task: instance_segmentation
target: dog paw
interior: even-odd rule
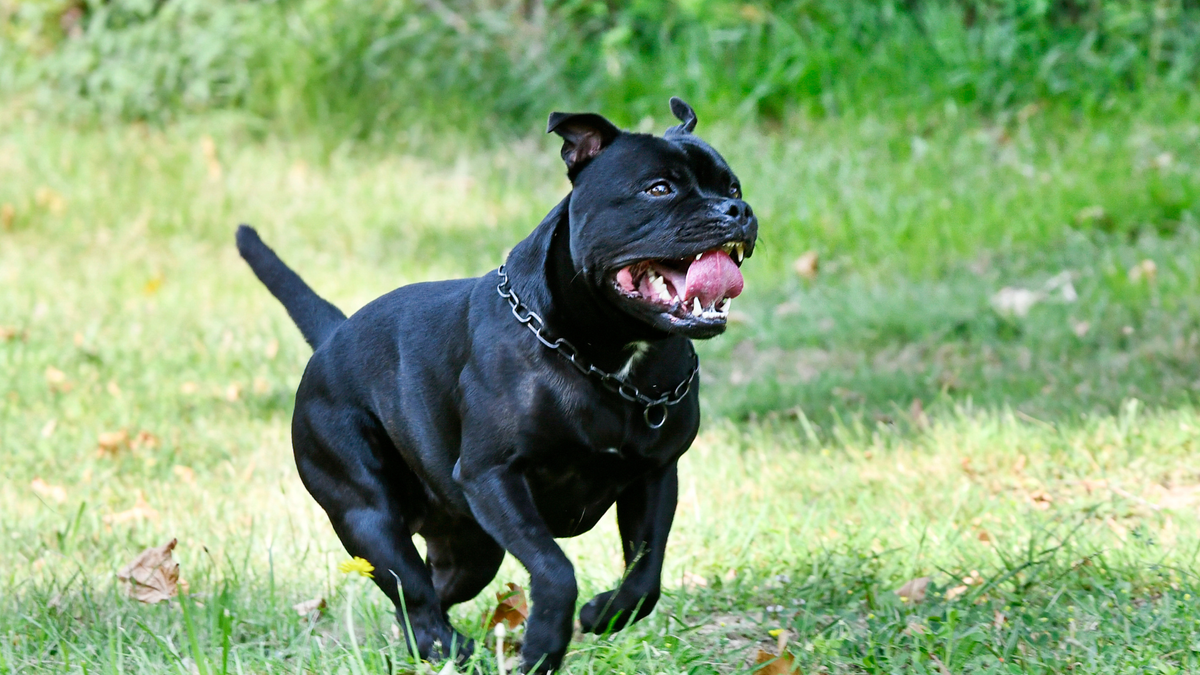
[[[615,591],[607,591],[594,597],[580,610],[580,623],[583,631],[600,634],[621,630],[629,624],[647,616],[655,605],[659,594],[656,592],[634,597],[624,595]]]

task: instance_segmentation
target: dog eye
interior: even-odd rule
[[[670,185],[665,182],[657,182],[645,191],[652,196],[659,197],[670,195],[673,191]]]
[[[741,199],[742,195],[740,187],[738,184],[733,184],[730,188],[729,193],[732,198],[737,199]]]

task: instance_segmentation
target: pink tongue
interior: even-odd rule
[[[744,283],[740,270],[727,253],[719,249],[703,253],[699,259],[692,262],[687,271],[685,287],[685,301],[689,303],[698,296],[704,309],[708,309],[725,298],[734,298],[742,292]]]

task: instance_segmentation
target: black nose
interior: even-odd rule
[[[726,201],[724,207],[724,214],[732,218],[739,219],[743,218],[748,219],[753,217],[753,211],[749,204],[741,200],[736,200],[732,199]]]

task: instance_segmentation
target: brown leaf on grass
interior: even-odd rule
[[[759,648],[755,660],[756,667],[753,672],[757,675],[789,675],[798,670],[798,666],[794,663],[794,658],[789,652],[785,651],[781,654],[777,654],[765,649]]]
[[[0,342],[5,342],[20,338],[20,339],[24,340],[26,336],[25,332],[14,327],[0,326]]]
[[[52,366],[48,366],[44,373],[45,378],[50,389],[57,392],[64,393],[68,392],[73,388],[73,384],[69,381],[66,374],[62,371]]]
[[[528,604],[522,587],[514,583],[510,582],[506,584],[506,590],[497,592],[496,597],[498,602],[487,623],[487,629],[490,630],[500,623],[504,623],[507,629],[511,630],[522,624],[527,619],[529,612]]]
[[[790,634],[785,630],[778,630],[776,649],[773,651],[760,647],[757,651],[755,658],[755,667],[753,672],[759,675],[790,675],[798,670],[794,657],[787,651],[786,647]],[[773,635],[777,631],[771,631]]]
[[[157,436],[146,430],[141,430],[131,442],[131,446],[133,450],[148,449],[155,449],[160,446],[160,442]]]
[[[106,456],[114,457],[123,449],[130,448],[130,438],[127,430],[121,429],[122,430],[101,433],[98,437],[98,448],[97,455],[101,457]]]
[[[10,203],[5,203],[0,208],[0,229],[11,231],[15,220],[15,207]]]
[[[301,602],[292,606],[300,617],[307,617],[314,613],[322,613],[326,608],[326,600],[322,597],[318,597],[313,599]]]
[[[930,577],[926,576],[913,579],[907,582],[894,592],[900,597],[902,602],[920,603],[925,600],[926,590],[930,581]]]
[[[969,590],[969,586],[965,585],[961,585],[950,588],[946,591],[944,597],[946,601],[951,601],[967,592]]]
[[[689,571],[685,571],[682,576],[682,583],[685,588],[691,589],[699,587],[707,587],[709,584],[707,578],[701,575]]]
[[[1050,508],[1054,500],[1053,496],[1043,490],[1036,490],[1029,494],[1029,499],[1035,508],[1042,510],[1046,510]]]
[[[819,270],[819,256],[817,252],[810,250],[800,256],[793,264],[793,268],[797,275],[807,280],[813,280],[818,276]]]
[[[43,498],[52,500],[58,503],[62,503],[66,500],[67,496],[65,489],[61,486],[48,484],[38,476],[31,483],[31,489],[38,495]]]
[[[193,469],[184,465],[175,465],[172,472],[184,482],[190,485],[195,483],[195,473]]]
[[[153,520],[159,517],[158,512],[150,506],[146,501],[143,493],[139,490],[137,494],[137,498],[134,506],[128,510],[104,516],[102,520],[108,524],[121,523],[133,520],[139,520],[148,519]]]
[[[147,548],[117,574],[118,579],[126,584],[128,593],[134,599],[144,603],[152,604],[167,600],[177,595],[179,582],[179,565],[172,557],[172,552],[178,541],[174,538],[162,546]]]

